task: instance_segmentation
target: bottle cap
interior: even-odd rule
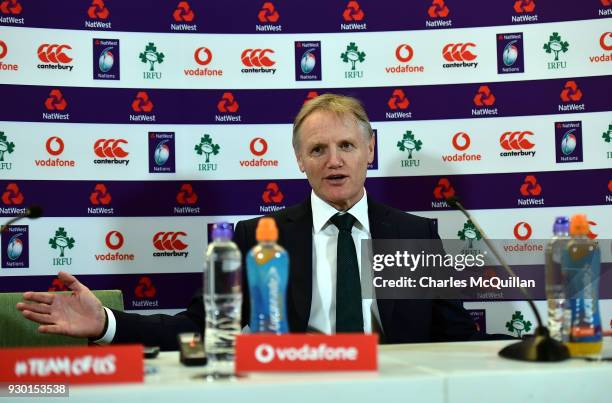
[[[258,222],[256,233],[256,240],[260,242],[263,241],[278,241],[278,230],[274,219],[270,217],[262,217]]]
[[[212,241],[224,241],[231,240],[233,235],[233,230],[231,224],[227,222],[213,223],[212,234]]]
[[[569,232],[569,218],[566,216],[557,216],[553,225],[553,235],[568,234]]]
[[[576,214],[571,217],[570,226],[570,235],[574,236],[579,235],[587,235],[589,232],[589,225],[586,214]]]

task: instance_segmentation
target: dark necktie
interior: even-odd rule
[[[336,291],[336,333],[355,332],[363,333],[364,322],[363,322],[361,288],[358,262],[355,246],[351,234],[352,227],[356,220],[350,213],[340,215],[338,213],[329,220],[338,228],[339,232],[337,246],[337,268]]]

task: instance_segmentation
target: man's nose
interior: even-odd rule
[[[343,163],[342,155],[341,154],[338,149],[337,149],[333,147],[330,149],[328,163],[328,167],[333,168],[337,168],[342,167]]]

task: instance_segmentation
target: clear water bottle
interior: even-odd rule
[[[233,232],[229,223],[224,222],[213,225],[212,241],[206,250],[203,295],[204,299],[206,320],[204,340],[207,357],[207,371],[212,378],[220,378],[231,377],[235,372],[234,358],[235,354],[235,339],[241,330],[242,282],[241,252],[235,243],[231,241]]]
[[[556,340],[562,342],[567,342],[569,333],[569,322],[566,317],[569,313],[568,304],[566,293],[566,282],[561,267],[561,259],[563,251],[567,248],[567,243],[569,240],[569,218],[562,216],[556,218],[553,227],[553,236],[546,246],[545,259],[546,266],[545,278],[548,313],[548,327],[551,337]]]

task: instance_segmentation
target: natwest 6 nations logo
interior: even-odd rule
[[[175,132],[148,132],[149,154],[149,173],[175,173]]]
[[[2,268],[25,268],[29,267],[29,253],[28,230],[28,226],[24,225],[10,225],[3,230],[1,241],[2,253]]]
[[[187,258],[189,251],[185,251],[189,246],[183,241],[184,237],[187,237],[187,233],[182,231],[161,231],[154,234],[152,241],[153,245],[157,252],[153,252],[153,257],[182,257]]]

